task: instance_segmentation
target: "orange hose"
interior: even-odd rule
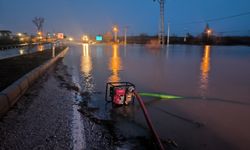
[[[134,92],[135,96],[139,103],[143,111],[144,116],[149,127],[156,141],[157,142],[160,149],[160,150],[164,150],[163,144],[162,143],[159,137],[159,136],[153,126],[152,122],[150,118],[147,110],[145,106],[143,101],[137,92]]]

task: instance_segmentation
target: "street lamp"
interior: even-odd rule
[[[40,31],[36,33],[40,36],[42,35],[42,32],[41,33]]]
[[[207,32],[207,34],[211,34],[212,30],[211,32],[211,29],[208,29]]]
[[[114,42],[117,42],[117,34],[119,30],[117,25],[115,25],[113,26],[114,38]]]
[[[69,41],[73,41],[74,39],[71,37],[69,37]]]
[[[22,35],[22,33],[17,33],[17,36],[21,37]]]
[[[89,39],[87,35],[83,35],[82,37],[82,41],[85,43],[88,43]]]
[[[38,33],[37,31],[38,38],[40,42],[42,41],[43,37],[42,36],[42,32],[40,30]]]
[[[207,33],[208,39],[212,33],[212,30],[211,29],[207,29]]]

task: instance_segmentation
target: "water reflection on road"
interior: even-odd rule
[[[211,46],[209,45],[205,45],[203,53],[203,55],[200,67],[201,72],[200,77],[200,84],[201,96],[205,97],[206,92],[208,89],[209,80],[210,64],[210,60]]]
[[[37,46],[37,50],[39,51],[43,51],[44,49],[44,45],[40,44]]]
[[[25,49],[24,48],[20,48],[19,50],[19,54],[22,55],[24,54]]]
[[[119,46],[117,44],[113,44],[115,45],[112,45],[112,57],[109,58],[109,68],[112,72],[112,73],[108,80],[110,82],[118,82],[120,81],[119,72],[121,69],[122,71],[122,63],[121,59],[119,55]]]
[[[81,70],[83,74],[84,83],[83,87],[83,91],[86,92],[91,92],[89,93],[93,92],[92,74],[92,64],[91,53],[90,48],[88,44],[82,44],[82,48],[81,65]]]

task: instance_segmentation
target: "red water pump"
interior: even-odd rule
[[[132,100],[133,102],[134,98],[133,93],[135,89],[135,85],[129,82],[108,82],[106,85],[106,89],[105,100],[109,102],[111,102],[116,105],[128,105]],[[108,94],[109,92],[109,96],[108,98]]]
[[[159,149],[164,150],[163,144],[162,144],[159,136],[153,126],[153,125],[143,101],[140,96],[135,90],[135,85],[129,82],[108,82],[106,85],[106,89],[105,100],[108,102],[112,102],[112,104],[120,106],[124,105],[128,105],[132,100],[133,102],[135,97],[139,103],[145,117],[147,123],[157,143],[158,143]],[[109,93],[109,98],[108,96]]]

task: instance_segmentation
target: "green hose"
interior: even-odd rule
[[[163,99],[180,99],[184,97],[173,95],[162,94],[156,93],[146,93],[142,92],[138,94],[141,96],[145,96],[158,98]]]

